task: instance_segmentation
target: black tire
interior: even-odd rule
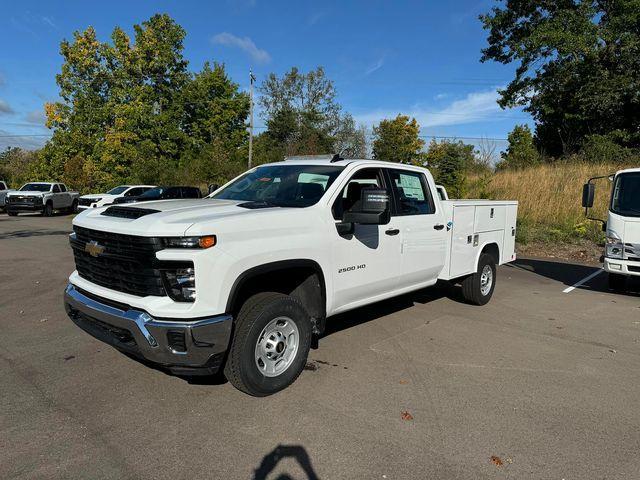
[[[43,211],[43,216],[47,217],[51,217],[53,214],[53,208],[52,203],[49,202],[45,204]]]
[[[10,216],[17,216],[18,214],[18,212],[15,212],[7,211],[7,214]]]
[[[74,214],[78,213],[78,202],[77,200],[73,200],[72,205],[70,209],[70,213]]]
[[[477,272],[465,278],[461,283],[463,296],[466,302],[476,305],[485,305],[491,298],[495,289],[496,277],[496,267],[495,262],[492,256],[487,254],[481,254],[478,264],[478,268]],[[488,292],[483,286],[483,272],[487,266],[491,273],[491,284]]]
[[[275,393],[285,388],[294,382],[302,371],[306,363],[312,336],[312,327],[308,313],[297,299],[280,293],[270,292],[263,292],[250,297],[242,306],[235,322],[234,330],[227,360],[224,370],[225,376],[236,388],[252,396],[267,396]],[[293,321],[299,332],[298,346],[295,355],[287,368],[276,376],[267,376],[258,368],[256,356],[256,346],[263,331],[270,323],[279,317],[286,317]]]
[[[627,288],[627,277],[624,275],[612,273],[608,273],[608,283],[609,289],[618,292],[626,292]]]

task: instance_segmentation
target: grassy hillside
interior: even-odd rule
[[[532,242],[570,242],[585,238],[598,241],[604,238],[599,223],[586,220],[581,205],[582,185],[591,177],[610,174],[620,169],[635,165],[580,163],[563,163],[543,164],[523,170],[515,171],[503,171],[488,175],[478,175],[468,178],[467,196],[471,198],[513,199],[519,200],[518,242],[525,244]],[[611,184],[607,179],[596,180],[596,203],[592,216],[605,219]]]

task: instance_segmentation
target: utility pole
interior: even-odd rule
[[[249,145],[248,166],[249,170],[252,166],[252,158],[253,130],[254,126],[253,121],[253,84],[255,80],[255,76],[253,74],[251,68],[250,70],[250,117],[249,140]]]

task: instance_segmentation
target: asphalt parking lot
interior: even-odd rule
[[[308,368],[291,388],[268,398],[251,398],[218,379],[191,382],[147,367],[88,336],[65,317],[61,294],[74,264],[67,239],[72,217],[1,216],[0,225],[0,479],[66,478],[257,479],[486,479],[615,479],[640,477],[640,295],[608,293],[604,275],[597,275],[576,289],[564,292],[596,270],[592,267],[528,259],[500,268],[495,296],[485,308],[461,304],[457,289],[436,288],[394,299],[330,319],[328,333],[311,353]]]

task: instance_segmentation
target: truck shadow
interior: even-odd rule
[[[331,336],[330,335],[355,326],[411,308],[417,303],[422,304],[426,304],[442,298],[448,298],[457,302],[465,303],[460,287],[446,282],[439,282],[434,286],[375,303],[347,312],[332,317],[328,319],[325,331],[323,337]]]
[[[506,266],[509,268],[514,268],[528,271],[552,280],[557,281],[567,286],[572,286],[600,269],[601,267],[568,263],[550,260],[521,258]],[[592,291],[617,295],[636,296],[640,296],[640,282],[635,278],[630,278],[627,283],[628,289],[626,293],[610,291],[608,287],[607,275],[606,272],[593,278],[577,288]]]

